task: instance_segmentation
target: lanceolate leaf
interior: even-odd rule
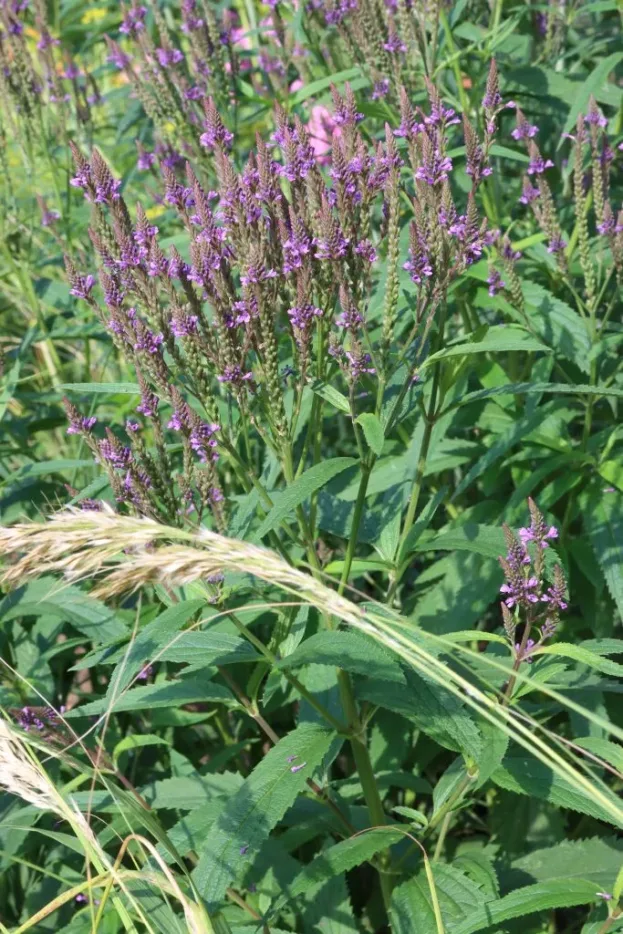
[[[578,645],[567,643],[555,643],[543,646],[534,654],[541,655],[546,654],[565,657],[586,665],[603,673],[618,677],[623,676],[623,665],[602,657]]]
[[[612,809],[607,807],[553,772],[537,759],[517,756],[508,756],[503,762],[502,766],[495,771],[492,776],[493,782],[506,790],[543,799],[558,807],[580,812],[614,825],[623,828],[623,811],[615,796],[603,792],[612,802]],[[617,820],[617,812],[622,815]]]
[[[444,925],[447,932],[454,932],[456,925],[475,911],[485,898],[485,894],[469,876],[454,867],[440,863],[434,863],[431,867],[435,884],[435,889]],[[430,887],[426,874],[422,871],[414,878],[404,883],[395,890],[392,900],[392,918],[395,931],[399,934],[439,934],[432,903]]]
[[[389,828],[376,828],[340,842],[319,854],[299,875],[289,887],[287,895],[283,895],[275,904],[270,914],[275,917],[289,900],[304,895],[321,882],[332,876],[345,873],[354,867],[369,860],[379,852],[393,844],[405,839],[405,835],[402,831]]]
[[[358,633],[338,631],[317,633],[306,640],[291,654],[279,662],[278,668],[293,668],[310,663],[331,665],[375,679],[405,683],[405,677],[397,661],[377,643]]]
[[[457,356],[463,356],[480,353],[491,352],[520,351],[549,351],[546,346],[531,336],[525,329],[513,326],[495,326],[488,329],[484,335],[477,337],[473,335],[473,340],[450,346],[427,358],[424,365],[428,365],[436,360]]]
[[[229,690],[223,686],[210,681],[203,677],[189,677],[178,680],[162,681],[145,686],[137,687],[119,694],[115,699],[106,697],[84,705],[71,712],[66,716],[84,716],[104,713],[110,711],[148,710],[152,708],[175,707],[188,703],[211,702],[221,703],[233,701],[233,696]]]
[[[249,860],[259,849],[262,843],[305,787],[306,781],[321,763],[335,736],[333,732],[313,723],[304,723],[284,738],[268,753],[225,806],[218,820],[209,832],[193,877],[199,891],[212,908],[221,900],[228,886],[243,873]]]
[[[467,709],[448,691],[431,681],[427,681],[421,676],[410,671],[406,672],[407,686],[392,685],[375,682],[365,683],[361,689],[361,695],[368,700],[397,713],[416,723],[418,727],[445,747],[458,751],[463,751],[477,759],[481,748],[480,734]]]
[[[275,497],[274,505],[255,534],[254,539],[259,541],[274,529],[298,507],[302,504],[316,491],[326,484],[334,477],[356,463],[354,459],[346,457],[339,457],[317,464],[306,471],[284,491]]]
[[[623,508],[620,495],[601,492],[592,496],[584,513],[584,520],[591,544],[598,560],[609,590],[617,608],[619,616],[623,618]]]
[[[596,900],[597,885],[582,879],[559,879],[521,888],[498,900],[487,902],[467,917],[465,921],[452,928],[452,934],[475,934],[500,924],[507,920],[532,914],[536,912],[565,907],[588,904]]]

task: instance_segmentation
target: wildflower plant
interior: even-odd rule
[[[320,930],[474,933],[489,930],[615,932],[621,916],[620,780],[621,572],[621,288],[623,272],[619,24],[617,11],[553,3],[537,7],[396,0],[141,3],[65,8],[0,0],[1,293],[9,324],[2,340],[2,453],[0,750],[9,802],[0,810],[1,862],[9,882],[0,913],[12,929],[165,931]]]

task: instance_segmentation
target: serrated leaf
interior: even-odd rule
[[[67,584],[50,577],[42,577],[8,594],[0,603],[0,620],[7,620],[30,615],[34,616],[51,615],[62,619],[70,623],[80,632],[97,643],[110,642],[127,637],[128,630],[125,624],[106,606],[76,586]]]
[[[431,868],[442,918],[446,931],[454,933],[456,926],[472,913],[484,901],[484,894],[478,885],[468,876],[455,867],[440,863],[432,863]],[[416,877],[401,885],[393,892],[391,915],[396,934],[438,934],[439,930],[437,926],[433,909],[429,883],[425,873],[421,871]]]
[[[439,506],[443,501],[448,491],[448,487],[443,485],[435,494],[422,510],[420,514],[407,535],[399,556],[399,562],[403,562],[415,547],[418,541],[430,524]]]
[[[357,424],[361,425],[367,444],[376,456],[380,457],[382,453],[385,439],[384,434],[383,427],[379,418],[373,413],[362,413],[356,420]]]
[[[586,325],[578,313],[570,306],[538,284],[523,280],[522,290],[526,304],[526,308],[532,326],[538,336],[558,353],[572,361],[584,372],[590,372],[589,353],[592,345]]]
[[[528,795],[547,801],[556,806],[579,812],[614,825],[623,828],[623,814],[619,803],[614,795],[608,795],[602,788],[601,790],[612,802],[612,807],[608,808],[587,795],[584,791],[573,786],[570,782],[560,777],[537,759],[530,757],[508,756],[491,777],[493,782],[506,790],[519,794]]]
[[[623,773],[623,746],[608,740],[598,737],[589,736],[574,739],[575,744],[597,756],[611,765],[620,772]]]
[[[341,411],[350,414],[350,404],[348,398],[333,386],[320,380],[317,380],[311,384],[312,391]]]
[[[246,639],[228,633],[195,631],[180,634],[173,644],[161,651],[158,656],[160,660],[191,664],[193,667],[223,665],[254,661],[260,657],[257,652]]]
[[[196,599],[181,602],[165,610],[140,631],[130,646],[115,651],[106,661],[113,663],[120,662],[109,682],[107,697],[111,698],[123,691],[146,662],[154,658],[166,642],[196,613],[205,605],[205,600]]]
[[[466,920],[452,929],[452,934],[475,934],[500,924],[504,921],[555,908],[571,907],[579,905],[589,904],[595,901],[597,887],[591,882],[580,879],[568,880],[560,879],[521,888],[497,900],[487,902],[468,916]]]
[[[389,828],[374,828],[366,832],[342,841],[323,851],[309,863],[288,888],[288,892],[280,897],[272,908],[270,916],[275,917],[291,899],[304,895],[315,886],[334,875],[340,875],[369,860],[382,850],[405,839],[403,832]]]
[[[113,750],[112,756],[115,763],[124,752],[133,751],[147,746],[160,745],[170,746],[170,743],[162,737],[152,734],[132,734],[125,737],[116,744]]]
[[[506,888],[531,881],[540,882],[555,879],[571,879],[579,877],[607,891],[611,891],[613,883],[623,859],[623,842],[612,837],[607,839],[594,837],[586,839],[563,841],[554,846],[536,850],[514,861],[504,875]]]
[[[407,685],[401,686],[385,683],[367,682],[361,686],[359,694],[365,699],[400,714],[415,723],[424,732],[445,747],[457,751],[462,751],[476,759],[480,753],[481,745],[480,734],[466,707],[449,691],[437,684],[412,671],[405,671]]]
[[[409,807],[397,805],[392,808],[392,812],[407,818],[411,822],[426,827],[428,824],[428,819],[423,813],[415,809]]]
[[[321,763],[335,737],[335,733],[313,723],[303,723],[282,739],[259,763],[240,788],[229,800],[215,825],[211,829],[200,854],[199,862],[193,873],[194,882],[211,909],[223,898],[228,886],[242,874],[246,864],[305,787],[306,781]],[[293,773],[289,758],[296,757],[295,763],[304,767]]]
[[[596,654],[579,645],[568,643],[556,643],[548,645],[542,646],[534,652],[535,656],[546,655],[551,655],[565,657],[590,667],[605,674],[621,677],[623,674],[623,665],[617,663]]]
[[[531,336],[529,332],[519,326],[498,325],[491,327],[481,336],[478,332],[472,336],[472,340],[449,346],[428,357],[424,363],[422,369],[431,363],[441,359],[490,352],[521,351],[540,351],[551,352],[548,347]]]
[[[405,677],[397,660],[373,640],[358,633],[338,630],[318,633],[308,638],[289,655],[278,663],[277,668],[294,668],[309,664],[329,665],[362,675],[368,678],[405,684]]]
[[[340,473],[357,463],[353,458],[345,457],[338,457],[318,463],[307,470],[285,490],[278,495],[274,495],[274,504],[258,530],[253,536],[253,540],[259,541],[273,530],[299,506],[303,504],[311,495]]]
[[[592,547],[596,555],[610,593],[616,605],[619,616],[623,617],[623,508],[620,495],[603,494],[591,496],[588,506],[582,514]]]
[[[134,710],[146,710],[167,707],[176,707],[184,704],[206,702],[222,703],[234,700],[233,696],[228,689],[203,677],[189,677],[184,679],[156,683],[135,688],[119,695],[115,699],[104,697],[74,709],[67,714],[68,717],[97,715],[107,712],[118,712]]]

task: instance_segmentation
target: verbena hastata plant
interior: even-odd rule
[[[21,155],[47,170],[26,194],[10,160],[6,166],[4,296],[21,310],[31,330],[12,326],[7,369],[7,524],[0,532],[7,596],[1,606],[3,660],[0,782],[12,795],[0,815],[5,888],[1,913],[16,930],[204,931],[345,929],[349,932],[616,931],[621,923],[621,728],[614,703],[620,690],[621,532],[620,405],[621,165],[620,87],[604,81],[618,65],[611,15],[555,5],[508,12],[502,3],[469,5],[469,18],[446,4],[341,0],[221,6],[189,0],[178,7],[129,3],[75,62],[55,40],[54,17],[42,6],[2,3],[5,105]],[[560,77],[582,30],[593,30],[613,58],[584,84]],[[45,389],[44,439],[26,442],[33,381]],[[66,81],[80,91],[97,71],[101,99],[86,124]],[[26,211],[37,204],[52,260],[26,238]],[[39,267],[58,277],[63,253],[66,305],[52,306]],[[33,501],[45,502],[46,522],[17,522]],[[562,102],[539,99],[543,74]],[[59,76],[59,60],[74,62],[75,77]],[[46,472],[59,482],[27,486]]]

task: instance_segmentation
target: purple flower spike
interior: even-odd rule
[[[506,286],[504,279],[503,281],[500,274],[496,269],[492,269],[489,274],[487,281],[489,287],[488,291],[490,296],[493,297]]]
[[[84,276],[79,275],[75,277],[70,290],[70,295],[84,300],[88,299],[95,284],[95,278],[91,274]]]
[[[545,159],[539,154],[535,154],[531,159],[527,171],[528,175],[537,174],[542,174],[549,168],[553,167],[554,165],[553,161],[549,159]]]

